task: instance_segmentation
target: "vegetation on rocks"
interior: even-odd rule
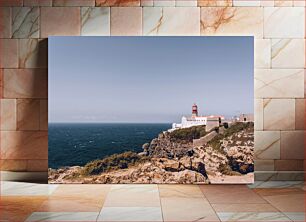
[[[172,141],[181,141],[192,142],[194,138],[195,139],[198,139],[206,135],[206,133],[205,126],[192,126],[194,127],[178,129],[170,133],[170,137]]]
[[[114,154],[103,159],[100,159],[92,161],[86,164],[83,169],[82,172],[83,175],[96,175],[100,174],[104,172],[108,172],[112,170],[125,169],[129,167],[145,161],[146,157],[143,157],[133,152],[129,151],[122,153],[118,154]]]
[[[244,130],[248,130],[252,133],[253,133],[254,127],[254,123],[252,122],[248,122],[246,123],[242,122],[238,122],[232,125],[228,128],[224,130],[224,133],[220,134],[219,134],[208,143],[208,145],[212,146],[215,149],[222,153],[224,153],[223,149],[221,147],[221,143],[222,139],[229,137],[239,132]]]

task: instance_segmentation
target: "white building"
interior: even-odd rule
[[[172,125],[172,129],[169,131],[172,131],[176,129],[187,128],[189,127],[202,125],[209,126],[209,128],[219,126],[219,125],[224,119],[224,117],[222,116],[212,116],[214,115],[208,116],[199,116],[198,113],[198,108],[196,104],[195,103],[192,107],[192,113],[191,117],[187,117],[183,116],[181,120],[181,123],[173,123]]]

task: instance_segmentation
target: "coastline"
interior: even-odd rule
[[[227,129],[223,127],[209,131],[196,140],[211,136],[210,140],[202,144],[198,144],[194,146],[194,139],[190,140],[187,136],[184,140],[175,138],[180,138],[178,132],[162,132],[149,143],[143,144],[143,152],[136,153],[130,152],[115,154],[100,160],[95,160],[90,162],[83,166],[76,166],[57,169],[49,169],[49,182],[52,183],[202,183],[206,184],[211,183],[252,183],[254,179],[253,171],[254,169],[253,157],[254,147],[254,140],[253,123],[249,124],[243,123],[238,126]],[[216,141],[220,141],[228,147],[221,148],[215,145]],[[237,155],[245,161],[241,164],[234,160]],[[200,126],[195,128],[201,130]],[[186,133],[192,129],[187,129]]]

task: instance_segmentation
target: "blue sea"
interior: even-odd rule
[[[96,159],[100,159],[106,156],[127,151],[142,152],[142,144],[149,142],[161,132],[171,128],[171,124],[165,123],[158,124],[152,123],[49,123],[49,168],[57,168],[65,166],[85,165],[88,162]]]

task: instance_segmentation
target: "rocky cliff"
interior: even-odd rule
[[[174,133],[164,132],[159,135],[149,143],[143,145],[143,151],[140,155],[134,153],[114,155],[108,158],[94,161],[83,167],[71,167],[54,170],[49,169],[49,181],[56,183],[161,183],[210,183],[210,179],[234,176],[242,176],[245,174],[253,172],[254,132],[253,123],[235,123],[226,130],[222,127],[213,129],[209,132],[204,132],[202,127],[186,129]],[[205,141],[205,143],[197,143],[200,141]],[[194,140],[199,140],[195,144]]]

